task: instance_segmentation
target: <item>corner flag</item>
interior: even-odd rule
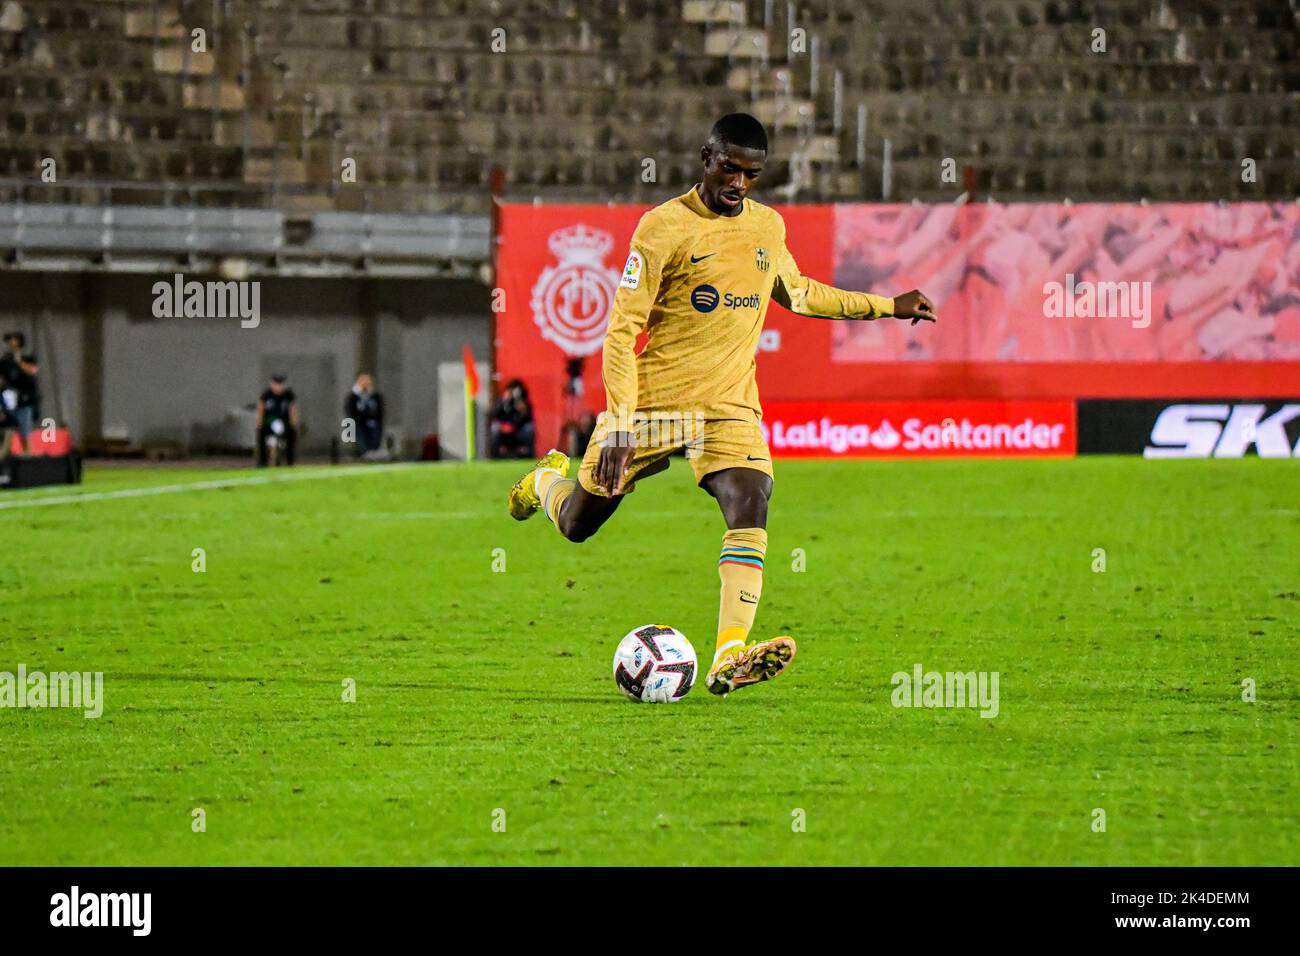
[[[476,458],[475,441],[476,424],[475,405],[475,398],[480,386],[480,382],[471,348],[467,343],[463,348],[463,354],[465,369],[466,442],[466,460],[471,461]]]

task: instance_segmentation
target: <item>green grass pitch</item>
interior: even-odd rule
[[[701,684],[678,706],[639,706],[622,699],[609,674],[615,642],[636,624],[676,625],[708,659],[716,622],[722,518],[681,462],[640,486],[601,533],[582,546],[563,541],[541,516],[517,525],[504,510],[519,463],[417,466],[363,474],[0,511],[0,671],[104,671],[105,712],[98,720],[67,710],[0,709],[0,865],[487,864],[1251,865],[1300,863],[1300,475],[1291,461],[1169,462],[1101,458],[1058,461],[779,463],[758,636],[795,635],[801,654],[782,679],[718,701]],[[891,674],[924,669],[1000,673],[999,714],[891,706]],[[78,494],[250,475],[179,470],[91,470]],[[0,505],[69,493],[44,489],[0,494]],[[206,572],[192,571],[194,548],[205,550]],[[356,681],[356,703],[342,701],[346,678]],[[1256,702],[1242,701],[1244,679],[1256,682]],[[194,809],[205,811],[205,832],[193,832]]]

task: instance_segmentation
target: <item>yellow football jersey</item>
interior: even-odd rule
[[[649,211],[640,219],[615,299],[603,348],[603,372],[608,414],[620,422],[647,412],[679,412],[711,419],[735,419],[757,422],[761,416],[757,386],[755,354],[770,299],[799,314],[828,318],[872,319],[893,314],[893,299],[837,289],[803,276],[786,246],[785,222],[777,212],[746,197],[741,212],[732,218],[710,211],[693,187],[688,192]],[[638,357],[633,349],[640,330],[647,330],[647,345]]]

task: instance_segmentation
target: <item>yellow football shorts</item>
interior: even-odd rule
[[[699,484],[708,474],[730,468],[741,467],[755,469],[771,477],[773,472],[770,450],[758,425],[747,421],[730,419],[706,420],[666,414],[638,414],[634,421],[635,448],[623,487],[625,494],[633,491],[636,480],[667,470],[671,454],[683,448]],[[609,430],[606,413],[601,413],[577,475],[580,485],[589,493],[605,496],[595,483],[596,465]]]

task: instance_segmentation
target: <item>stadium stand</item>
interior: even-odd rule
[[[517,3],[458,0],[204,0],[200,2],[4,0],[0,4],[0,201],[275,208],[290,211],[484,213],[492,166],[502,168],[506,195],[650,201],[693,181],[700,134],[724,107],[749,108],[775,129],[778,146],[769,186],[780,199],[951,199],[965,187],[1001,199],[1200,200],[1291,197],[1300,192],[1300,156],[1293,131],[1300,122],[1297,11],[1293,4],[1206,0],[1059,0],[1045,4],[1016,0],[827,0],[790,4],[761,0],[532,0]],[[950,157],[966,173],[955,183],[942,181],[934,157]],[[1262,166],[1258,183],[1243,183],[1236,170],[1245,156]],[[59,164],[57,184],[40,182],[41,161],[50,156]],[[654,181],[644,182],[642,157],[656,160]],[[349,158],[356,162],[355,184],[339,174]]]

